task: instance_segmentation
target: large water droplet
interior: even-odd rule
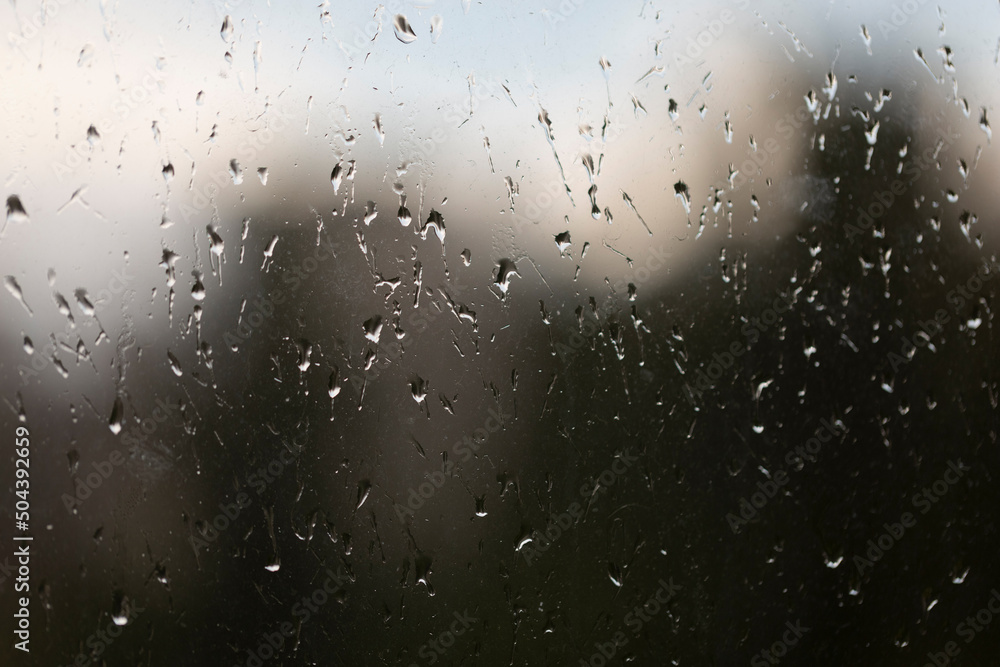
[[[7,223],[24,223],[30,221],[21,201],[17,195],[12,195],[7,198],[6,205],[6,219]]]
[[[401,43],[408,44],[414,42],[417,38],[417,37],[405,16],[401,14],[397,14],[394,19],[393,25],[396,37]]]

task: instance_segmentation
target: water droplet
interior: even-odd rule
[[[90,299],[85,289],[77,289],[74,294],[80,308],[83,313],[88,316],[93,316],[95,312],[95,308]]]
[[[335,366],[330,375],[328,386],[328,396],[332,399],[339,395],[341,391],[341,386],[339,378],[339,369]]]
[[[680,201],[685,210],[686,213],[690,214],[690,195],[688,187],[683,181],[679,181],[674,185],[675,195]]]
[[[330,180],[334,190],[334,195],[338,194],[339,188],[343,179],[343,168],[339,162],[333,169],[331,173]]]
[[[132,613],[132,606],[129,598],[120,592],[116,592],[115,597],[112,614],[112,619],[115,625],[122,626],[127,624]]]
[[[421,238],[426,239],[429,230],[433,230],[440,243],[444,243],[446,232],[444,221],[442,215],[437,211],[432,209],[429,214],[427,221],[423,225],[420,230]]]
[[[569,231],[566,231],[559,234],[555,235],[555,242],[562,256],[571,246],[571,236]]]
[[[871,42],[871,35],[866,25],[862,24],[860,27],[860,33],[863,39],[868,55],[870,56],[872,55]]]
[[[17,195],[12,195],[7,198],[6,205],[6,219],[7,223],[24,223],[29,221],[29,217],[24,208],[21,201]]]
[[[431,25],[432,43],[436,44],[443,30],[443,19],[440,15],[436,15],[431,18]]]
[[[170,363],[171,368],[175,375],[179,377],[182,376],[183,372],[179,361],[171,351],[167,350],[167,356]]]
[[[397,14],[394,19],[393,24],[396,37],[401,43],[408,44],[414,42],[417,38],[417,37],[405,16],[401,14]]]
[[[367,478],[358,482],[357,501],[355,510],[360,509],[368,498],[371,491],[371,482]]]
[[[229,164],[229,173],[233,180],[234,185],[240,185],[243,181],[243,170],[236,159],[232,159]]]
[[[374,343],[378,343],[383,325],[382,318],[380,315],[376,315],[364,322],[363,327],[366,338]]]
[[[230,16],[226,15],[220,30],[220,37],[227,44],[232,41],[234,31],[234,27]]]
[[[109,427],[112,433],[116,435],[122,431],[122,425],[124,408],[120,397],[116,397],[113,406],[109,421]]]
[[[266,185],[268,177],[268,167],[261,167],[257,169],[257,174],[262,185]]]
[[[195,281],[192,290],[192,298],[196,301],[203,301],[205,297],[206,293],[204,284],[202,282],[200,273],[195,272],[194,275]]]
[[[410,213],[409,209],[404,206],[400,206],[398,213],[398,219],[400,223],[403,227],[409,226],[412,220],[412,217]]]
[[[373,128],[375,132],[377,138],[379,142],[380,147],[384,145],[385,135],[381,120],[381,115],[377,112],[374,117],[373,124]]]
[[[507,294],[510,284],[510,280],[515,276],[521,277],[514,261],[506,258],[498,261],[497,266],[498,267],[494,283],[500,290],[503,295]]]
[[[24,299],[22,290],[17,281],[14,277],[7,275],[4,280],[7,290],[11,293],[14,298],[20,302],[30,315],[34,315],[31,309],[26,303]]]

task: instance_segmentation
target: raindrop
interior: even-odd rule
[[[420,230],[421,238],[426,239],[428,231],[433,230],[439,241],[443,244],[445,239],[446,231],[443,219],[440,213],[433,209],[429,213],[427,221],[423,225]]]
[[[192,290],[192,298],[196,301],[203,301],[205,297],[206,293],[204,285],[201,280],[201,276],[196,271],[194,274],[195,281]]]
[[[234,27],[230,16],[226,15],[220,30],[220,38],[226,43],[231,42],[234,31]]]
[[[682,204],[686,213],[690,214],[690,195],[688,187],[683,181],[679,181],[674,185],[675,195]]]
[[[410,213],[409,209],[402,205],[398,209],[398,219],[400,223],[403,227],[409,226],[412,220],[412,217]]]
[[[115,625],[122,626],[127,624],[132,613],[131,604],[130,600],[120,592],[115,593],[115,601],[113,606],[112,619]]]
[[[268,177],[268,167],[261,167],[257,169],[257,174],[262,185],[266,185]]]
[[[101,142],[101,137],[97,129],[92,125],[90,125],[87,131],[87,140],[90,145],[93,146]]]
[[[26,303],[24,299],[22,290],[17,281],[14,277],[7,275],[4,281],[7,289],[22,305],[30,315],[34,315],[31,309]]]
[[[8,224],[12,222],[17,223],[24,223],[29,221],[29,217],[24,208],[21,201],[17,195],[12,195],[7,198],[6,205],[6,220]]]
[[[88,64],[93,57],[94,53],[94,46],[88,42],[81,50],[78,56],[77,66],[81,67],[86,64]]]
[[[334,195],[338,194],[339,188],[342,182],[344,174],[344,170],[339,162],[333,169],[331,173],[330,180],[334,190]]]
[[[514,261],[506,258],[500,260],[497,265],[498,267],[494,283],[500,290],[502,294],[506,295],[508,291],[512,277],[516,276],[520,277]]]
[[[396,37],[401,43],[408,44],[414,42],[417,38],[417,37],[405,16],[401,14],[396,14],[393,24]]]
[[[175,375],[179,377],[183,374],[180,363],[173,353],[167,350],[167,356],[170,363],[171,368]]]
[[[240,185],[243,181],[243,170],[236,159],[232,159],[229,164],[229,173],[233,180],[234,185]]]
[[[860,33],[863,39],[868,55],[870,56],[872,55],[871,42],[871,36],[869,31],[866,25],[862,24],[860,27]]]
[[[312,345],[310,344],[308,340],[303,339],[299,345],[299,361],[297,365],[298,369],[302,372],[306,372],[311,364]]]
[[[411,394],[415,402],[420,403],[424,402],[428,393],[429,387],[429,382],[417,376],[410,384]]]
[[[432,43],[436,44],[443,30],[443,19],[440,15],[436,15],[431,18],[430,26],[431,26]]]
[[[356,510],[361,508],[368,498],[371,491],[371,482],[365,478],[358,483]]]
[[[85,289],[77,289],[74,294],[80,308],[83,313],[88,316],[93,316],[95,312],[95,308],[90,299]]]
[[[341,391],[341,386],[339,376],[339,369],[335,366],[330,375],[328,386],[328,394],[331,399],[336,398]]]
[[[569,231],[566,231],[559,234],[555,235],[555,242],[561,254],[563,254],[571,247],[571,236]]]
[[[122,431],[122,425],[124,408],[120,397],[116,397],[113,406],[109,421],[109,427],[112,433],[116,435]]]
[[[378,344],[383,324],[382,319],[380,315],[376,315],[364,322],[363,327],[366,339]]]

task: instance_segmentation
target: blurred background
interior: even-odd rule
[[[1,6],[0,164],[6,213],[0,229],[2,428],[31,431],[31,653],[0,647],[4,665],[548,665],[993,664],[1000,637],[988,606],[995,589],[998,354],[997,156],[990,139],[1000,76],[1000,7],[991,2],[811,3],[723,0],[684,7],[669,2],[519,1],[134,3],[18,0]],[[15,453],[2,457],[4,541],[14,534]],[[0,596],[10,621],[16,604],[13,546],[0,555]]]

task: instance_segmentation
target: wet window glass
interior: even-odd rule
[[[0,124],[3,431],[0,590],[5,611],[2,665],[708,665],[991,665],[1000,642],[1000,582],[990,565],[997,550],[998,396],[996,187],[999,166],[990,128],[999,98],[1000,20],[995,2],[808,3],[738,0],[692,3],[586,0],[129,3],[20,0],[0,6]]]

